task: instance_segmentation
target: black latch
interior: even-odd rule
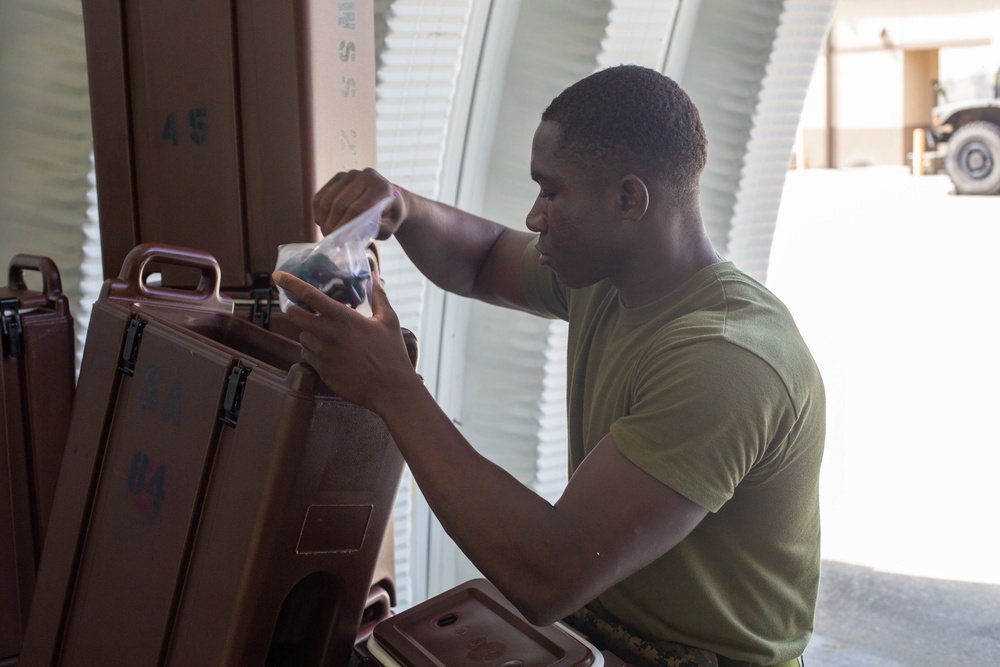
[[[130,321],[122,351],[121,360],[120,371],[129,376],[133,375],[138,354],[138,351],[142,336],[142,332],[147,322],[137,317]]]
[[[2,321],[2,347],[4,356],[21,357],[23,353],[23,331],[19,311],[19,300],[15,298],[0,299],[0,321]]]
[[[254,278],[252,289],[252,296],[253,302],[251,314],[251,320],[253,324],[265,329],[269,329],[270,319],[270,314],[272,303],[272,293],[269,276],[265,275],[259,275]]]
[[[251,371],[251,368],[243,366],[237,363],[233,368],[228,379],[221,414],[219,418],[225,423],[231,426],[235,426],[240,411],[242,400],[247,378]]]

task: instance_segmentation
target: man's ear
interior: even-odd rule
[[[619,209],[623,219],[634,221],[641,219],[648,209],[650,201],[649,191],[641,178],[634,174],[628,174],[621,179],[619,184],[618,201]]]

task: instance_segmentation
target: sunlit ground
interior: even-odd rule
[[[828,433],[822,478],[823,558],[867,566],[887,572],[945,579],[1000,584],[1000,358],[1000,197],[952,196],[946,175],[912,177],[905,168],[871,168],[848,170],[811,170],[789,173],[779,215],[767,283],[791,308],[824,376],[828,397]]]

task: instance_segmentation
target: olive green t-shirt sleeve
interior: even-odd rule
[[[622,454],[658,480],[711,512],[716,512],[732,497],[737,485],[769,451],[769,442],[779,447],[792,410],[784,386],[776,372],[759,357],[737,345],[720,338],[651,352],[637,368],[631,387],[632,397],[631,410],[612,424],[611,432]]]
[[[566,288],[558,282],[554,272],[538,264],[539,253],[536,248],[538,238],[534,238],[526,247],[522,256],[521,269],[521,281],[529,303],[539,315],[555,319],[568,320],[569,316],[568,293]]]

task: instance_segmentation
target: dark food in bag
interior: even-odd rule
[[[362,269],[358,274],[342,269],[325,255],[318,253],[314,253],[304,258],[300,256],[293,257],[279,266],[279,270],[286,272],[310,284],[315,286],[331,298],[355,308],[366,301],[367,291],[372,272]],[[305,307],[294,294],[289,292],[286,297],[296,305]]]
[[[397,190],[315,243],[285,244],[278,247],[277,269],[293,275],[314,286],[332,298],[356,309],[368,301],[371,276],[370,247],[378,232],[382,213],[399,193]],[[279,302],[282,312],[286,312],[290,304],[304,306],[292,293],[279,287]]]

